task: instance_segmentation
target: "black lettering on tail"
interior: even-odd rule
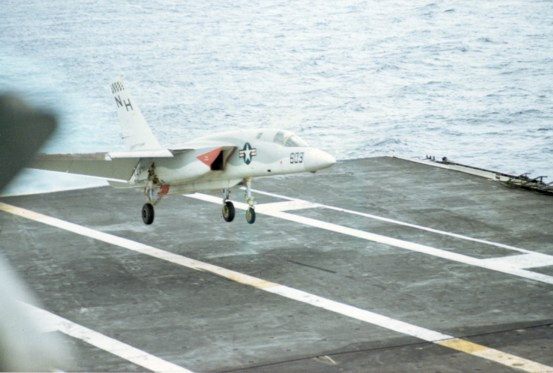
[[[131,111],[132,109],[133,111],[133,109],[130,99],[128,99],[126,103],[125,101],[125,107],[128,112],[129,110],[129,106]]]

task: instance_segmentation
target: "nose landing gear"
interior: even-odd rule
[[[251,178],[245,179],[246,185],[245,199],[249,206],[246,212],[246,220],[249,224],[253,224],[254,223],[256,219],[256,215],[254,207],[255,202],[254,199],[251,194]]]
[[[256,219],[256,215],[255,211],[253,207],[249,207],[246,213],[245,218],[246,216],[246,220],[249,224],[253,224],[254,223]]]

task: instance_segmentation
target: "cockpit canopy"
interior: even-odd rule
[[[282,145],[286,147],[308,147],[309,145],[302,139],[296,135],[291,132],[283,131],[278,131],[275,135],[272,142]]]

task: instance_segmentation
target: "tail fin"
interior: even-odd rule
[[[110,86],[117,108],[117,112],[122,131],[123,139],[127,147],[131,150],[144,150],[161,149],[160,144],[153,134],[136,103],[123,83],[123,79],[120,77],[113,82]]]

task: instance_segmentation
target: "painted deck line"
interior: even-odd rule
[[[525,249],[509,245],[468,236],[427,227],[400,221],[393,219],[371,214],[355,211],[333,206],[306,201],[264,191],[251,189],[254,193],[292,201],[299,201],[311,203],[315,206],[312,207],[319,207],[364,217],[389,223],[408,227],[429,232],[460,239],[497,247],[519,252],[524,253],[534,253],[536,252]]]
[[[46,325],[45,329],[50,331],[57,330],[67,335],[81,340],[100,349],[104,350],[125,360],[149,370],[157,372],[186,372],[191,373],[191,371],[175,364],[169,362],[117,340],[90,329],[42,309],[28,304],[23,303],[34,318],[41,323]]]
[[[249,286],[323,309],[377,326],[468,354],[486,359],[513,368],[529,372],[536,372],[553,371],[552,367],[462,339],[411,324],[369,311],[322,297],[300,290],[228,269],[186,257],[121,237],[99,231],[22,208],[0,202],[0,210],[21,217],[114,245],[170,262],[191,269],[208,272],[235,282]]]
[[[530,254],[526,254],[484,259],[483,260],[489,263],[493,263],[495,265],[501,265],[510,266],[514,268],[536,268],[540,267],[553,265],[553,256],[543,254],[535,253]]]
[[[553,285],[553,277],[543,274],[529,271],[499,262],[488,261],[449,251],[407,241],[393,238],[360,230],[297,215],[268,209],[258,211],[258,213],[326,230],[396,247],[437,257],[469,265],[478,267],[548,284]],[[187,197],[214,203],[221,204],[221,199],[218,197],[197,193],[186,195]],[[243,203],[235,203],[235,207],[239,209],[246,209],[247,205]]]
[[[256,205],[256,211],[268,210],[275,211],[288,211],[304,209],[318,207],[318,205],[305,201],[295,200],[286,201],[269,203],[260,204]]]

